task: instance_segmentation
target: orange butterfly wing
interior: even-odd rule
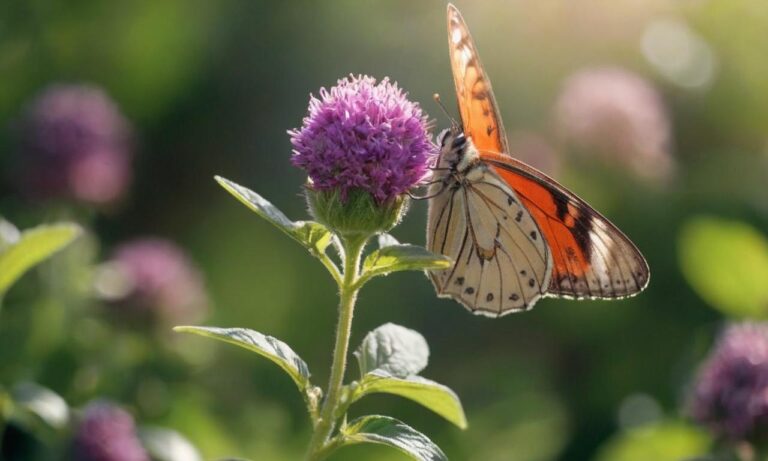
[[[448,18],[449,50],[450,58],[462,124],[466,135],[471,137],[474,144],[479,150],[486,150],[494,152],[508,152],[507,139],[491,86],[490,81],[487,77],[480,62],[476,48],[467,26],[459,11],[452,4],[448,4]]]
[[[481,159],[492,167],[518,195],[538,224],[551,250],[554,264],[548,293],[560,296],[579,298],[608,299],[630,296],[640,292],[647,286],[649,279],[649,268],[643,256],[631,241],[614,225],[584,201],[555,181],[537,170],[509,156],[486,151],[481,153]]]
[[[456,8],[448,4],[448,25],[450,58],[464,133],[471,138],[483,161],[492,166],[497,173],[517,194],[536,221],[552,252],[553,264],[552,275],[548,292],[554,295],[578,298],[598,298],[605,299],[625,297],[642,291],[648,283],[649,271],[646,261],[631,241],[617,228],[589,205],[548,176],[510,156],[506,136],[490,82],[480,62],[476,48],[464,19]]]

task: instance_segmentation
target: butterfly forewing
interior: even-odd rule
[[[490,82],[483,69],[473,40],[466,24],[460,13],[453,5],[448,5],[448,16],[449,52],[460,112],[465,134],[471,138],[478,149],[496,152],[508,152],[507,139]]]
[[[473,169],[466,185],[439,195],[432,202],[429,210],[428,247],[431,251],[443,254],[453,259],[455,263],[451,269],[431,272],[431,277],[438,293],[459,301],[473,312],[494,317],[530,308],[549,288],[552,260],[536,222],[522,205],[518,197],[494,172],[483,165]]]
[[[551,294],[567,297],[604,299],[621,298],[638,293],[646,287],[649,279],[649,271],[646,261],[631,241],[614,225],[580,198],[541,172],[510,157],[487,152],[480,152],[483,161],[492,166],[506,183],[514,190],[539,224],[550,247],[554,263],[551,284],[549,290]]]

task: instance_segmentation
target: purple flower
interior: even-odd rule
[[[351,189],[360,189],[369,192],[380,204],[389,201],[402,194],[422,180],[428,172],[428,166],[435,148],[430,139],[427,118],[418,104],[408,100],[402,90],[386,78],[379,82],[368,76],[351,76],[338,81],[335,87],[320,90],[320,99],[311,96],[308,116],[304,118],[302,128],[289,131],[293,148],[292,164],[306,171],[311,181],[311,187],[319,191],[338,189],[344,201]]]
[[[21,186],[31,196],[37,198],[67,198],[94,205],[102,205],[114,202],[126,192],[131,177],[129,139],[130,131],[128,123],[112,100],[100,88],[84,85],[53,85],[46,89],[30,104],[21,125]]]
[[[642,176],[653,178],[663,178],[671,172],[673,164],[669,151],[671,135],[670,122],[660,96],[652,85],[638,75],[624,69],[607,67],[582,70],[569,77],[565,82],[555,108],[556,123],[559,131],[564,139],[583,151],[592,151],[608,160],[625,166]]]
[[[183,250],[170,241],[157,238],[143,238],[124,243],[115,249],[113,258],[107,265],[111,276],[103,277],[97,287],[108,298],[112,298],[114,306],[129,314],[136,314],[140,317],[150,317],[167,323],[192,322],[200,320],[207,310],[208,303],[201,274]]]
[[[73,443],[74,444],[74,461],[149,461],[149,457],[139,441],[132,416],[113,404],[101,401],[89,404],[84,411],[83,417],[75,434]]]
[[[709,357],[701,368],[694,386],[691,402],[691,413],[696,420],[708,426],[717,434],[735,440],[745,440],[765,437],[768,433],[768,323],[743,323],[726,327]]]

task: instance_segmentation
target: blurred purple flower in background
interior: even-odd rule
[[[103,90],[93,86],[60,84],[48,87],[30,103],[21,125],[21,185],[27,194],[35,198],[67,198],[93,205],[102,205],[114,202],[124,195],[131,180],[130,126],[116,105]]]
[[[560,166],[560,160],[558,154],[548,140],[539,134],[531,131],[513,131],[509,136],[509,145],[512,156],[541,171],[548,175],[556,178],[559,172]]]
[[[768,323],[743,323],[729,326],[725,329],[707,360],[701,368],[694,386],[691,402],[691,413],[696,420],[709,427],[717,434],[735,440],[746,440],[765,437],[768,433]]]
[[[100,401],[89,404],[85,409],[82,419],[76,431],[73,443],[74,461],[149,461],[149,457],[139,441],[132,416],[120,408],[108,402]]]
[[[661,97],[653,86],[639,75],[620,68],[606,67],[588,69],[577,72],[566,79],[555,106],[555,121],[559,133],[565,141],[582,151],[594,151],[607,160],[629,168],[638,175],[650,178],[664,178],[671,173],[674,164],[670,154],[671,134],[670,122]]]
[[[427,117],[418,104],[408,100],[402,90],[385,78],[379,82],[368,76],[352,76],[340,80],[330,90],[320,89],[320,99],[311,96],[308,116],[304,118],[302,128],[289,131],[293,148],[292,164],[307,171],[313,188],[317,190],[339,189],[343,200],[351,190],[359,188],[370,193],[378,203],[387,202],[402,194],[422,180],[428,172],[428,166],[435,148],[430,139]]]
[[[201,273],[185,252],[171,241],[158,238],[143,238],[126,242],[115,249],[112,259],[105,264],[98,277],[96,289],[102,297],[111,300],[112,307],[119,309],[118,313],[136,317],[157,320],[164,324],[188,323],[201,320],[208,311],[208,301]]]

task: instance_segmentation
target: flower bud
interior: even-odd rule
[[[352,189],[347,192],[346,200],[342,199],[340,191],[327,191],[317,190],[307,187],[306,195],[311,215],[318,221],[339,235],[346,237],[361,236],[365,237],[388,231],[398,224],[408,207],[407,196],[399,196],[379,205],[370,194],[360,189]]]

